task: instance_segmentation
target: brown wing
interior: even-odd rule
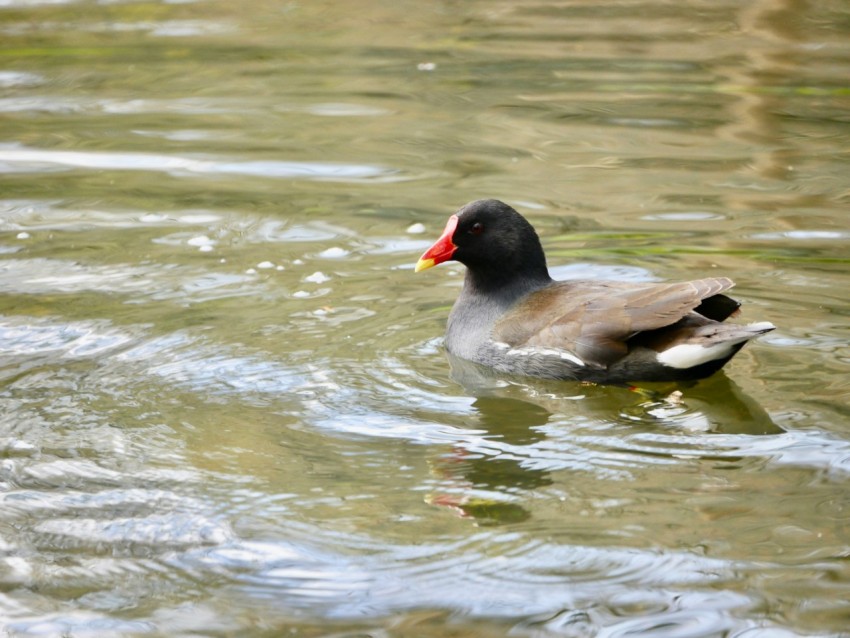
[[[629,352],[626,341],[637,333],[661,328],[673,324],[693,310],[705,299],[729,289],[735,284],[728,278],[710,278],[688,282],[652,284],[639,284],[601,281],[575,281],[561,282],[533,293],[515,308],[508,312],[494,327],[494,338],[513,347],[534,346],[563,349],[574,354],[588,364],[606,367]]]

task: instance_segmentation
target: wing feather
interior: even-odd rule
[[[494,328],[494,339],[514,347],[534,346],[563,349],[574,354],[590,365],[608,366],[628,352],[627,340],[638,333],[672,325],[693,311],[702,301],[731,288],[734,284],[729,278],[708,278],[689,282],[641,284],[598,281],[575,281],[561,282],[533,293],[501,319]]]

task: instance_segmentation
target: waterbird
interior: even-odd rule
[[[643,283],[594,280],[556,281],[550,276],[541,242],[533,226],[514,208],[498,200],[486,199],[470,202],[451,215],[441,235],[417,262],[415,273],[452,259],[466,266],[463,288],[449,313],[444,345],[451,354],[506,374],[607,384],[682,381],[708,377],[724,366],[748,341],[776,328],[766,321],[743,325],[722,322],[739,312],[739,302],[723,294],[735,284],[728,277],[714,277],[676,283]]]

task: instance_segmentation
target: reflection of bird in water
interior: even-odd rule
[[[454,508],[461,516],[473,518],[480,524],[492,524],[524,521],[530,517],[530,513],[520,504],[527,494],[537,488],[553,484],[547,471],[522,466],[522,449],[544,439],[545,435],[534,427],[547,424],[551,414],[540,406],[519,399],[484,396],[476,399],[472,406],[478,411],[478,418],[469,425],[486,431],[487,440],[497,440],[500,444],[501,452],[493,455],[472,451],[466,447],[458,446],[432,462],[432,469],[440,479],[441,487],[440,492],[429,494],[428,503]],[[506,454],[506,446],[515,451],[516,455]]]
[[[644,430],[648,427],[707,435],[716,434],[771,435],[783,432],[760,405],[721,373],[707,379],[686,384],[649,384],[639,387],[622,387],[499,377],[490,369],[449,355],[453,378],[476,398],[473,404],[478,413],[468,424],[472,430],[484,430],[479,447],[466,441],[430,462],[440,485],[426,498],[431,504],[449,507],[480,525],[522,522],[532,515],[523,504],[536,489],[554,484],[550,472],[531,463],[539,445],[547,436],[543,427],[555,417],[575,421],[577,417],[584,423],[631,424]]]
[[[499,376],[490,369],[448,354],[451,370],[451,377],[470,393],[478,397],[498,397],[519,399],[551,414],[581,415],[600,422],[636,422],[725,434],[777,434],[783,431],[760,405],[722,372],[707,379],[682,383],[656,383],[637,386],[611,386]]]

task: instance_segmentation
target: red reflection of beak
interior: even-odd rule
[[[452,237],[456,229],[458,222],[458,216],[452,215],[449,219],[443,232],[439,239],[423,254],[417,263],[415,268],[415,272],[430,268],[438,264],[451,259],[457,247],[452,241]]]

